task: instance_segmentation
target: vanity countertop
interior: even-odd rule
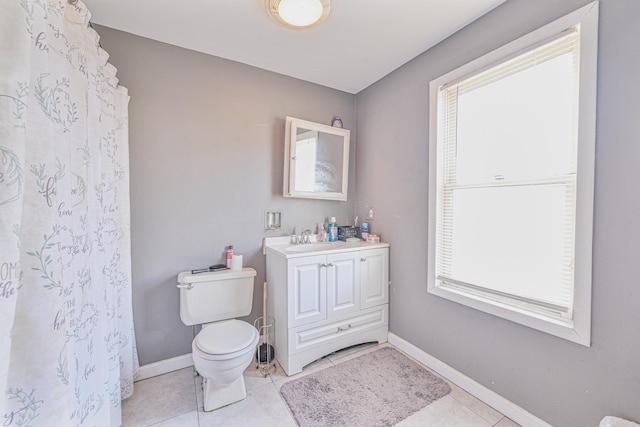
[[[312,243],[304,244],[291,244],[289,236],[283,237],[265,238],[263,243],[264,247],[263,251],[264,255],[268,252],[287,258],[294,258],[307,256],[317,254],[327,255],[337,253],[355,250],[362,250],[389,247],[388,243],[347,242],[343,241],[331,242],[316,242],[314,237]]]

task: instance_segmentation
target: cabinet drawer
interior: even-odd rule
[[[304,351],[321,344],[346,335],[355,334],[371,329],[387,325],[388,323],[388,303],[371,309],[361,311],[354,315],[344,317],[341,319],[313,326],[307,325],[295,328],[289,329],[289,354],[294,354],[298,352]]]

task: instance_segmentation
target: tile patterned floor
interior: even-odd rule
[[[285,382],[340,363],[382,347],[392,346],[387,343],[381,345],[369,344],[346,349],[332,354],[309,365],[299,374],[288,378],[280,368],[265,378],[253,364],[244,372],[247,396],[244,400],[211,412],[203,412],[202,389],[201,377],[195,376],[193,368],[187,368],[135,383],[134,395],[123,403],[123,427],[218,427],[243,427],[253,425],[264,427],[293,427],[297,425],[286,404],[279,393],[279,389]],[[520,427],[512,421],[455,385],[450,383],[452,389],[451,393],[410,416],[395,426],[399,427]]]

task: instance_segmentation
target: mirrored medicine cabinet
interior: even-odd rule
[[[285,143],[284,180],[284,196],[289,197],[347,201],[349,158],[350,130],[339,128],[286,116]]]

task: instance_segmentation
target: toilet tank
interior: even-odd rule
[[[178,275],[178,280],[180,291],[180,318],[185,325],[193,325],[246,316],[250,314],[253,301],[254,279],[256,275],[256,270],[244,267],[242,271],[234,271],[210,272],[195,274],[188,272],[183,272]]]

